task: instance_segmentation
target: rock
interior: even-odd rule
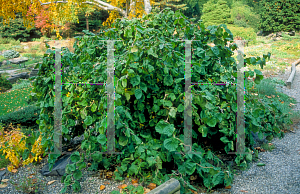
[[[292,31],[288,33],[288,35],[293,36],[295,36],[295,31]]]
[[[7,65],[7,61],[5,59],[3,62],[2,60],[2,65]]]
[[[266,37],[266,38],[271,39],[276,36],[276,35],[272,33],[267,36]]]
[[[282,37],[282,32],[276,32],[276,37]]]
[[[4,170],[0,171],[0,183],[1,181],[4,177],[5,173],[6,175],[7,168],[7,166]]]
[[[28,46],[24,46],[24,49],[29,49],[29,47]]]
[[[263,31],[261,29],[258,33],[257,31],[257,36],[263,36]]]
[[[7,79],[11,84],[15,84],[16,83],[18,79],[28,79],[29,77],[28,73],[24,72],[25,73],[16,74],[18,75],[13,75],[9,78]]]
[[[44,176],[63,176],[65,173],[65,169],[67,164],[73,164],[73,163],[70,158],[71,154],[67,154],[69,155],[64,155],[58,158],[59,159],[55,162],[51,171],[49,171],[49,165],[48,163],[44,166],[43,167],[39,172]]]

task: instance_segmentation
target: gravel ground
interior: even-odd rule
[[[286,133],[283,139],[274,138],[271,142],[276,147],[272,151],[260,152],[258,156],[259,157],[258,161],[250,163],[250,167],[249,170],[242,171],[238,171],[238,175],[236,175],[230,189],[215,189],[213,194],[223,193],[226,194],[242,194],[246,193],[251,194],[300,194],[300,146],[299,142],[300,138],[300,123],[295,127],[293,132]],[[296,99],[298,103],[294,108],[294,110],[300,110],[300,64],[296,68],[296,73],[290,90],[285,86],[278,86],[277,89],[280,92],[287,94],[287,95]],[[286,81],[290,74],[290,67],[283,75],[275,76],[279,79]],[[257,163],[264,163],[266,166],[257,166]]]

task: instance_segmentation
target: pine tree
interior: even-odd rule
[[[203,6],[203,14],[201,18],[201,19],[206,27],[210,25],[230,24],[233,24],[233,20],[231,17],[231,11],[226,1],[222,0],[220,0],[216,3],[214,3],[214,0],[210,0],[205,4]]]

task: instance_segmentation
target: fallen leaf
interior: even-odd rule
[[[156,188],[156,184],[152,183],[151,182],[148,186],[149,189],[152,190]]]
[[[0,171],[7,169],[5,168],[1,168]]]
[[[32,179],[32,183],[37,183],[37,179]]]
[[[151,191],[150,189],[146,188],[144,188],[144,194],[145,194]]]
[[[49,181],[47,184],[49,185],[55,182],[57,180],[51,180],[53,181]]]
[[[12,172],[15,173],[19,170],[16,169],[13,169]]]
[[[191,189],[190,190],[193,194],[197,194],[197,192]]]
[[[119,185],[118,188],[121,189],[126,188],[128,186],[125,184],[121,184],[123,185]]]
[[[91,163],[88,163],[88,166],[91,166]]]
[[[272,143],[268,143],[270,146],[273,145]]]
[[[132,184],[138,183],[138,179],[132,179],[131,183],[132,181]]]
[[[5,182],[4,184],[0,184],[0,188],[4,188],[8,186],[7,185]]]
[[[109,185],[111,183],[107,181],[103,183]]]
[[[248,193],[248,191],[242,190],[239,191],[243,192]]]
[[[104,190],[105,188],[104,184],[103,186],[102,184],[100,187],[100,190]]]
[[[230,189],[231,188],[230,184],[229,186],[226,186],[225,189]]]
[[[72,151],[74,149],[71,148],[69,149],[68,150],[68,151]]]
[[[29,178],[32,178],[34,176],[29,176]]]
[[[134,183],[133,186],[137,187],[139,184],[138,183]]]
[[[8,179],[4,179],[0,182],[8,182],[10,180]]]

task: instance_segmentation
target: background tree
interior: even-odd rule
[[[214,0],[210,0],[205,4],[203,6],[203,14],[201,18],[205,26],[213,25],[228,24],[233,24],[233,20],[231,17],[231,11],[226,1],[222,0],[220,0],[216,3],[214,3]]]
[[[254,29],[255,32],[257,32],[259,27],[260,17],[260,15],[255,13],[253,10],[253,8],[247,5],[245,5],[242,1],[238,1],[233,3],[231,12],[231,16],[234,21],[234,24],[240,27],[244,27],[246,28],[250,27]]]
[[[53,19],[55,24],[62,28],[66,23],[74,20],[74,17],[77,17],[77,23],[78,19],[77,15],[81,7],[85,4],[93,5],[101,9],[110,11],[115,10],[124,17],[142,17],[143,13],[148,14],[152,11],[151,10],[150,0],[144,0],[144,2],[135,2],[134,0],[130,0],[129,10],[128,7],[129,0],[121,0],[123,1],[112,0],[112,3],[110,4],[106,2],[98,0],[89,0],[91,1],[77,0],[60,1],[50,0],[49,1],[43,0],[16,0],[12,2],[8,2],[3,0],[0,0],[0,5],[2,9],[0,10],[0,14],[3,18],[3,22],[9,25],[9,18],[15,18],[17,12],[21,12],[24,20],[24,25],[28,28],[34,26],[34,17],[30,17],[26,16],[30,5],[33,5],[30,7],[36,11],[38,15],[42,10],[42,5],[49,5],[49,17]],[[127,7],[126,11],[119,7],[113,5],[118,5],[122,6],[125,3]],[[61,38],[59,34],[59,27],[55,29],[58,37]]]
[[[291,30],[299,31],[300,29],[300,1],[298,0],[284,0],[284,2],[279,0],[275,0],[271,1],[264,0],[260,2],[261,8],[261,18],[260,27],[264,32],[269,33],[277,32],[282,31],[293,31]]]
[[[39,29],[41,29],[40,30],[42,34],[48,36],[46,37],[50,37],[52,29],[56,27],[56,26],[53,22],[53,21],[49,16],[50,14],[48,10],[49,6],[47,5],[45,6],[43,6],[43,8],[40,13],[37,13],[35,10],[31,9],[31,5],[28,12],[26,16],[31,16],[35,18],[35,27]]]
[[[187,4],[184,3],[184,0],[163,0],[159,2],[154,2],[153,6],[158,6],[160,9],[161,10],[167,7],[170,7],[172,11],[176,12],[179,8],[182,11],[187,10]],[[196,1],[193,1],[190,3],[195,4]]]

